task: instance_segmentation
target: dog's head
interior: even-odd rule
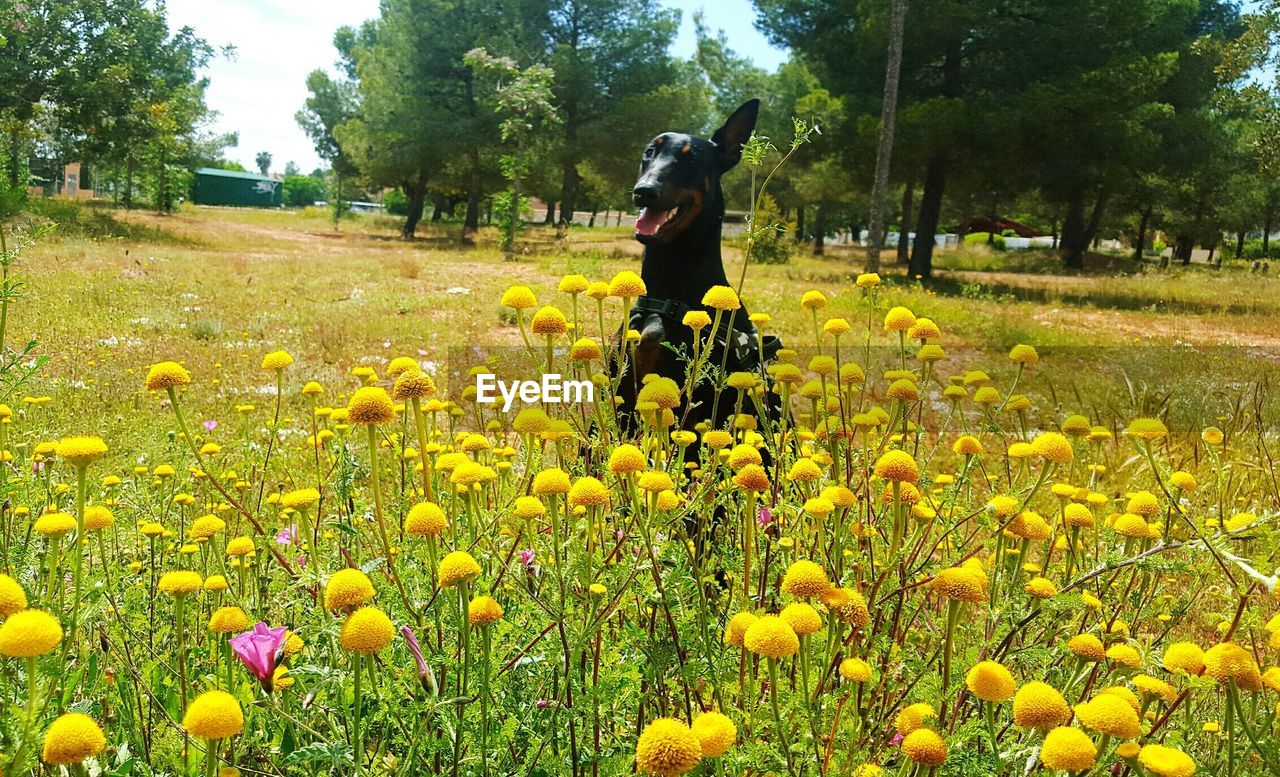
[[[634,203],[641,209],[636,225],[635,236],[642,244],[669,242],[705,215],[718,221],[725,211],[720,185],[720,176],[740,161],[743,147],[754,129],[759,109],[759,100],[752,99],[737,109],[709,139],[673,132],[661,133],[649,143],[642,158],[639,177],[633,191]]]

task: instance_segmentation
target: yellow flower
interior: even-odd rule
[[[953,444],[952,448],[954,453],[958,455],[980,455],[985,452],[982,443],[975,437],[971,435],[962,435]]]
[[[229,587],[225,577],[223,575],[215,574],[207,577],[204,582],[203,589],[207,591],[221,591],[228,590]]]
[[[909,309],[899,306],[889,310],[884,319],[884,331],[889,332],[905,332],[911,328],[916,322],[916,317]]]
[[[1147,771],[1156,777],[1192,777],[1196,770],[1196,763],[1183,752],[1177,749],[1157,744],[1151,744],[1142,747],[1138,755],[1138,760]]]
[[[816,310],[825,308],[828,302],[824,294],[817,290],[810,290],[803,293],[800,304],[803,310]]]
[[[823,604],[841,621],[860,628],[869,624],[870,618],[866,600],[862,594],[853,588],[838,588],[830,587],[822,596]]]
[[[254,552],[254,544],[252,538],[245,536],[241,536],[233,539],[227,543],[226,552],[228,556],[237,557],[242,557]]]
[[[468,582],[480,576],[481,570],[475,559],[465,551],[452,551],[441,560],[438,571],[438,585],[442,588],[448,588],[462,582]]]
[[[1135,647],[1125,643],[1117,643],[1106,650],[1106,658],[1115,664],[1135,669],[1141,667],[1141,657]]]
[[[1119,739],[1133,739],[1141,734],[1140,724],[1137,712],[1123,699],[1111,693],[1099,693],[1087,703],[1076,705],[1074,710],[1081,725],[1093,731]]]
[[[375,425],[389,422],[395,419],[395,407],[391,398],[383,388],[375,386],[364,386],[357,390],[350,398],[347,409],[349,421],[355,424]]]
[[[473,598],[468,607],[468,619],[472,626],[487,626],[501,619],[504,611],[501,605],[490,596],[482,595]]]
[[[842,318],[833,318],[826,321],[823,326],[823,332],[834,337],[837,337],[850,331],[852,327],[846,319]]]
[[[649,466],[643,453],[635,446],[628,444],[618,445],[612,452],[608,462],[608,468],[610,472],[616,475],[636,473],[644,471]]]
[[[659,777],[677,777],[693,769],[702,758],[702,747],[698,736],[686,724],[671,718],[657,718],[649,723],[638,739],[636,746],[636,764],[638,772]]]
[[[113,513],[106,507],[98,505],[87,506],[85,510],[84,527],[86,531],[94,531],[106,528],[114,524],[115,520]]]
[[[1259,667],[1250,652],[1232,643],[1221,643],[1212,647],[1204,653],[1205,673],[1223,683],[1234,680],[1239,688],[1249,691],[1257,691],[1261,689],[1261,679]]]
[[[199,591],[202,585],[202,578],[198,573],[188,570],[176,570],[165,573],[158,582],[158,589],[162,592],[177,597],[182,597]]]
[[[906,735],[901,744],[902,751],[913,762],[921,765],[933,767],[942,764],[946,760],[948,752],[946,743],[940,735],[931,729],[921,728]]]
[[[87,758],[103,751],[106,741],[103,733],[97,722],[88,716],[80,713],[68,713],[60,716],[50,725],[45,735],[41,760],[50,765],[69,765],[78,764]]]
[[[373,599],[375,594],[371,581],[365,573],[358,569],[346,568],[337,571],[330,578],[325,587],[324,600],[325,609],[332,611],[362,605]]]
[[[871,679],[872,674],[872,670],[869,664],[865,661],[859,658],[849,658],[842,661],[839,667],[839,672],[842,678],[848,682],[861,683],[866,682]]]
[[[662,377],[650,381],[642,387],[637,396],[637,403],[650,402],[656,403],[659,408],[666,409],[673,409],[679,406],[681,389],[673,379]]]
[[[1008,355],[1009,359],[1016,364],[1034,364],[1038,362],[1039,358],[1037,351],[1033,346],[1022,344],[1018,344],[1013,347]]]
[[[533,493],[538,496],[545,496],[551,494],[567,494],[571,488],[569,475],[559,468],[550,468],[540,472],[535,475],[532,486]]]
[[[1046,734],[1040,753],[1041,760],[1048,769],[1072,772],[1088,771],[1093,769],[1096,763],[1097,749],[1090,737],[1079,729],[1068,727],[1055,727]]]
[[[770,482],[767,474],[763,467],[757,464],[748,464],[736,473],[732,479],[734,484],[740,488],[760,493],[770,490]]]
[[[797,560],[790,565],[785,574],[781,585],[783,591],[792,595],[805,598],[818,597],[823,595],[831,588],[831,584],[824,569],[814,562],[807,560]]]
[[[282,370],[292,364],[294,361],[293,357],[287,352],[283,350],[278,350],[266,354],[263,358],[261,368],[267,371],[273,371]]]
[[[697,332],[711,324],[712,320],[709,314],[703,310],[690,310],[683,315],[682,323]]]
[[[547,335],[561,335],[566,333],[568,329],[568,323],[564,314],[558,307],[548,305],[541,308],[534,314],[531,323],[531,330],[534,334]]]
[[[937,717],[937,713],[932,705],[925,703],[916,703],[907,706],[900,711],[895,718],[895,729],[898,734],[904,736],[924,727],[926,721]]]
[[[911,455],[902,450],[890,450],[879,457],[874,466],[874,472],[880,478],[891,481],[915,483],[919,478],[919,471],[917,463]]]
[[[944,597],[958,601],[976,603],[985,601],[988,593],[988,581],[984,573],[979,569],[961,566],[944,569],[935,576],[931,583],[932,589]]]
[[[779,613],[779,617],[788,624],[797,635],[805,635],[814,633],[822,628],[821,618],[812,606],[805,603],[793,603],[788,605]]]
[[[692,722],[691,729],[701,744],[701,749],[703,757],[719,757],[729,750],[737,741],[737,727],[728,716],[718,712],[708,711],[699,714]]]
[[[447,519],[443,511],[436,504],[428,502],[422,502],[414,505],[409,511],[406,517],[404,527],[407,534],[414,536],[436,537],[447,527]]]
[[[76,519],[69,514],[58,512],[42,514],[34,523],[32,527],[35,532],[48,537],[59,537],[75,530],[76,526]]]
[[[351,653],[370,654],[378,652],[391,643],[395,635],[395,628],[388,616],[382,610],[372,606],[366,606],[358,609],[345,620],[340,631],[340,641],[343,648]]]
[[[970,669],[966,676],[966,686],[975,696],[984,701],[991,702],[1002,702],[1012,697],[1016,690],[1016,683],[1012,675],[1006,667],[995,661],[982,661]]]
[[[215,633],[222,634],[245,630],[248,625],[248,617],[241,608],[234,606],[224,606],[215,611],[210,618],[209,629]]]
[[[655,470],[642,473],[637,482],[637,486],[640,490],[651,493],[658,493],[666,491],[671,491],[675,486],[670,476],[665,471],[659,470]]]
[[[1175,471],[1168,477],[1171,484],[1180,490],[1186,492],[1195,491],[1198,487],[1198,483],[1194,475],[1188,472],[1182,471]]]
[[[1054,432],[1044,432],[1032,440],[1031,447],[1033,453],[1042,457],[1048,462],[1061,465],[1070,464],[1074,458],[1074,452],[1069,441],[1064,435]]]
[[[579,339],[573,343],[570,349],[570,360],[583,362],[587,361],[598,360],[602,357],[603,352],[598,341],[592,338],[586,337]]]
[[[1022,728],[1034,728],[1045,730],[1055,727],[1067,721],[1071,717],[1071,712],[1062,695],[1050,685],[1040,681],[1032,681],[1023,685],[1014,696],[1013,707],[1014,724]]]
[[[631,271],[621,271],[612,278],[608,285],[608,295],[614,297],[634,298],[647,294],[646,284],[640,276]]]
[[[858,275],[854,284],[860,288],[867,289],[874,288],[880,284],[881,279],[878,273],[864,273]]]
[[[160,391],[181,386],[191,384],[191,374],[177,362],[165,361],[152,365],[149,369],[145,381],[145,388],[150,391]]]
[[[1166,426],[1161,420],[1153,418],[1139,418],[1132,421],[1126,429],[1125,434],[1131,437],[1148,442],[1163,438],[1168,436],[1168,430]]]
[[[189,735],[200,739],[211,740],[225,739],[241,733],[244,724],[243,713],[239,703],[234,696],[222,690],[212,690],[204,693],[194,699],[189,705],[183,718],[182,725]]]
[[[405,356],[401,356],[392,359],[387,366],[387,373],[393,380],[398,378],[403,374],[410,371],[421,369],[419,363],[413,357]]]
[[[1036,577],[1028,582],[1024,589],[1032,597],[1044,599],[1051,598],[1058,593],[1057,588],[1052,581],[1042,577]]]
[[[1088,661],[1098,662],[1103,660],[1106,656],[1104,647],[1100,639],[1092,634],[1080,634],[1071,638],[1067,644],[1068,649],[1077,656]]]
[[[717,285],[711,287],[704,295],[702,299],[702,305],[721,311],[729,311],[738,310],[741,306],[738,296],[734,290],[727,286]]]
[[[504,292],[499,303],[503,306],[519,310],[536,307],[537,303],[536,298],[531,290],[527,286],[519,285],[513,285]]]
[[[1157,698],[1171,705],[1176,699],[1178,693],[1172,685],[1157,678],[1142,673],[1133,678],[1132,682],[1144,699],[1153,699]]]
[[[1202,431],[1201,438],[1208,445],[1217,446],[1222,444],[1225,437],[1223,432],[1219,429],[1215,427],[1207,427]]]
[[[225,527],[225,522],[213,514],[197,517],[193,522],[188,536],[196,540],[206,540],[221,532]]]
[[[568,503],[571,507],[580,507],[601,506],[607,504],[609,497],[609,489],[594,477],[586,476],[575,481],[569,491],[567,499]]]
[[[66,460],[74,466],[79,467],[86,466],[102,457],[107,452],[108,447],[100,437],[92,436],[81,436],[64,438],[58,442],[55,455]]]
[[[773,659],[785,658],[795,654],[799,647],[798,637],[792,627],[781,618],[775,615],[766,615],[760,618],[747,629],[744,638],[744,646],[753,653]]]
[[[758,619],[754,614],[747,612],[741,612],[736,614],[731,618],[726,626],[724,637],[726,643],[740,648],[744,646],[744,640],[746,632]]]
[[[1179,642],[1169,645],[1165,650],[1162,662],[1164,668],[1172,672],[1181,671],[1191,675],[1198,675],[1203,674],[1206,668],[1206,655],[1200,647],[1191,642]]]
[[[577,294],[587,290],[590,284],[586,278],[580,274],[570,274],[562,277],[558,283],[557,290],[562,293],[573,294]]]
[[[0,620],[27,608],[28,604],[27,598],[24,590],[18,582],[8,575],[0,573]]]
[[[413,399],[419,399],[431,396],[436,393],[437,388],[432,378],[415,368],[402,373],[396,378],[392,391],[393,400],[402,402]]]
[[[0,628],[0,654],[16,658],[30,658],[45,654],[51,651],[62,641],[63,631],[57,619],[42,610],[25,609],[9,615]]]

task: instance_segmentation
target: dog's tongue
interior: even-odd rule
[[[668,211],[664,210],[660,211],[655,211],[651,208],[642,208],[636,221],[635,230],[637,234],[648,236],[655,234],[660,227],[668,220]]]

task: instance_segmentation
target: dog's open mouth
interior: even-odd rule
[[[698,211],[698,202],[694,199],[668,209],[661,209],[654,207],[641,208],[635,227],[635,238],[643,243],[657,240],[680,231],[691,216]]]

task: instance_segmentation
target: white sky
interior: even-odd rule
[[[207,104],[220,114],[212,128],[219,132],[239,132],[240,146],[228,150],[227,156],[254,170],[254,156],[265,149],[273,155],[273,171],[282,171],[286,162],[293,159],[305,173],[321,165],[310,142],[293,119],[306,97],[305,76],[316,67],[331,68],[337,54],[331,45],[334,31],[342,25],[355,25],[378,14],[378,0],[167,0],[170,28],[191,27],[217,48],[230,43],[237,49],[234,59],[218,58],[206,72],[210,79]],[[733,49],[754,59],[759,65],[773,70],[786,56],[772,47],[752,25],[756,11],[749,0],[664,0],[665,4],[682,10],[682,26],[673,50],[677,56],[691,56],[694,44],[692,13],[700,7],[708,8],[707,21],[712,28],[724,28]]]

